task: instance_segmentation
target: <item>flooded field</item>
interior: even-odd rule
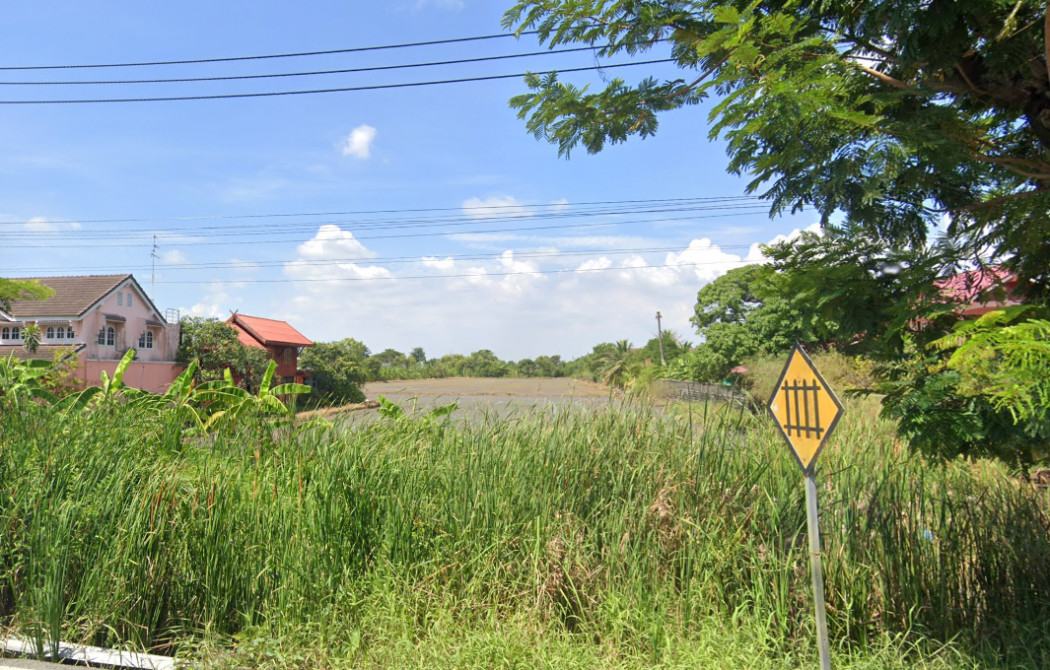
[[[454,402],[459,404],[459,415],[505,417],[533,411],[553,411],[570,406],[589,408],[603,407],[612,402],[620,402],[623,396],[604,385],[568,378],[521,378],[507,379],[485,378],[447,378],[441,379],[406,380],[368,383],[363,389],[369,401],[382,396],[398,404],[407,411],[425,412],[435,407]]]

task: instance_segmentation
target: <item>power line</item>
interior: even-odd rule
[[[739,260],[701,261],[690,263],[663,264],[659,265],[595,268],[587,268],[521,271],[459,273],[455,274],[364,277],[295,278],[269,279],[236,279],[237,283],[264,283],[268,284],[365,281],[434,280],[460,278],[481,278],[523,275],[542,275],[620,271],[640,271],[667,268],[695,267],[709,265],[739,264],[744,265],[754,262],[746,259]],[[209,279],[205,280],[178,280],[157,282],[165,284],[199,284],[222,280]]]
[[[198,77],[112,80],[56,81],[0,81],[0,86],[48,86],[156,84],[247,80],[359,73],[465,64],[590,51],[603,47],[587,46],[554,50],[550,50],[436,61],[339,69],[298,72]]]
[[[460,235],[495,234],[514,232],[616,226],[637,223],[658,223],[667,221],[690,220],[747,216],[753,216],[760,212],[733,212],[710,215],[696,215],[681,217],[667,217],[637,221],[621,221],[590,223],[576,223],[542,226],[461,231],[414,232],[410,233],[383,235],[354,236],[353,240],[364,241],[383,239],[396,239]],[[48,244],[47,248],[129,248],[140,247],[148,242],[136,244]],[[237,243],[241,245],[286,244],[295,241],[285,239],[271,240],[245,240]],[[188,243],[198,246],[230,245],[230,241],[209,242],[193,241]],[[5,245],[8,249],[23,248],[39,248],[39,245]]]
[[[150,217],[94,219],[48,219],[47,223],[54,224],[132,223],[196,221],[271,218],[338,216],[354,216],[376,214],[390,214],[462,211],[464,206],[454,207],[383,209],[313,212],[293,212],[220,215],[210,215],[179,217]],[[516,204],[482,204],[473,209],[496,210],[518,210],[555,205],[573,207],[571,208],[598,205],[639,204],[687,202],[707,202],[733,200],[760,200],[758,196],[736,195],[734,196],[701,196],[685,198],[664,198],[584,201],[564,203]],[[9,221],[0,221],[0,225],[24,225],[26,221]]]
[[[302,52],[245,56],[162,61],[113,63],[105,64],[79,64],[0,67],[0,71],[18,71],[72,69],[88,69],[157,66],[197,64],[291,58],[309,56],[330,55],[398,49],[447,44],[473,42],[500,39],[519,36],[509,33],[487,35],[383,45]],[[535,34],[538,31],[524,31],[518,35]]]
[[[0,105],[104,104],[191,101],[260,98],[380,90],[410,88],[518,78],[530,75],[545,75],[609,69],[674,62],[672,58],[549,70],[545,71],[445,79],[437,80],[318,89],[227,94],[124,98],[67,99],[49,100],[0,100]]]
[[[300,267],[320,267],[333,265],[354,264],[365,262],[380,263],[385,265],[418,263],[427,261],[483,261],[498,258],[491,253],[459,254],[422,253],[417,255],[388,257],[366,256],[326,259],[288,259],[257,261],[242,260],[226,262],[162,264],[156,267],[165,271],[234,270],[248,270],[275,267],[290,264]],[[513,252],[514,259],[528,258],[537,259],[556,259],[567,257],[594,255],[617,255],[680,252],[685,250],[680,246],[621,248],[602,248],[525,252]],[[41,273],[100,270],[112,270],[112,265],[94,266],[68,266],[44,268],[17,268],[17,272]],[[750,244],[715,245],[721,250],[732,249],[750,249]],[[145,266],[130,266],[122,268],[129,272],[150,269]]]
[[[657,214],[683,212],[746,211],[756,213],[767,211],[767,206],[755,203],[733,203],[722,205],[701,205],[693,207],[674,207],[670,208],[601,210],[493,217],[475,217],[471,216],[393,219],[368,221],[350,220],[294,222],[263,225],[203,226],[181,229],[163,229],[132,231],[117,229],[99,229],[88,231],[63,232],[62,240],[91,240],[125,238],[131,235],[145,236],[152,235],[164,238],[193,236],[198,237],[253,237],[282,235],[295,236],[327,225],[352,226],[355,231],[376,231],[418,228],[431,228],[439,226],[461,227],[527,219],[538,220],[557,220],[608,216],[613,217],[628,214]],[[45,236],[54,236],[55,231],[19,231],[5,236],[9,240],[33,240]],[[659,222],[667,218],[637,219],[630,221],[636,223]]]

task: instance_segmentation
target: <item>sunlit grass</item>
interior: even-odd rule
[[[188,439],[172,424],[117,406],[69,419],[33,405],[0,417],[0,563],[3,567],[2,603],[8,623],[23,634],[191,655],[203,643],[209,662],[309,665],[311,661],[382,666],[401,655],[414,667],[549,666],[560,653],[564,667],[680,667],[712,658],[761,658],[747,667],[791,667],[812,660],[811,611],[801,474],[765,418],[710,408],[657,416],[644,408],[599,412],[570,412],[490,422],[380,421],[350,427],[281,429],[247,419],[214,436]],[[818,465],[829,618],[838,655],[858,667],[969,667],[972,658],[1004,658],[1005,667],[1050,664],[1050,539],[1047,494],[986,463],[929,465],[898,446],[891,427],[866,410],[848,413]],[[940,642],[955,651],[932,654]]]

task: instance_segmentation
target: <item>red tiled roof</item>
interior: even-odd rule
[[[1001,285],[1005,287],[1009,284],[1016,281],[1016,275],[998,266],[990,267],[961,273],[933,282],[945,297],[960,301],[974,301],[989,289]]]
[[[238,338],[244,345],[262,348],[266,345],[279,344],[297,346],[312,346],[313,342],[306,338],[287,322],[239,314],[235,314],[226,321],[238,331]]]
[[[1017,281],[1016,275],[998,266],[990,267],[956,274],[934,282],[943,297],[955,303],[968,303],[958,311],[963,315],[976,316],[995,309],[1020,304],[1013,294]]]

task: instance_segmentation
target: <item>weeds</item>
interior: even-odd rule
[[[64,416],[30,402],[0,416],[0,557],[6,622],[39,637],[189,654],[202,640],[227,639],[238,657],[308,667],[317,660],[309,646],[336,637],[350,656],[380,665],[408,640],[436,640],[453,627],[490,652],[493,642],[470,637],[507,629],[530,659],[537,635],[557,646],[587,639],[594,663],[641,666],[691,658],[683,644],[708,644],[711,627],[737,621],[748,631],[744,649],[787,660],[812,647],[802,484],[796,465],[764,418],[719,410],[665,417],[642,407],[622,411],[562,412],[509,422],[457,423],[406,418],[354,426],[279,428],[247,413],[213,434],[186,434],[132,403]],[[932,466],[898,448],[891,425],[862,412],[848,413],[818,465],[829,616],[838,653],[890,658],[887,639],[913,646],[949,642],[962,653],[1046,666],[1050,598],[1050,504],[1048,492],[986,463],[956,462]],[[927,659],[924,667],[966,667]]]

